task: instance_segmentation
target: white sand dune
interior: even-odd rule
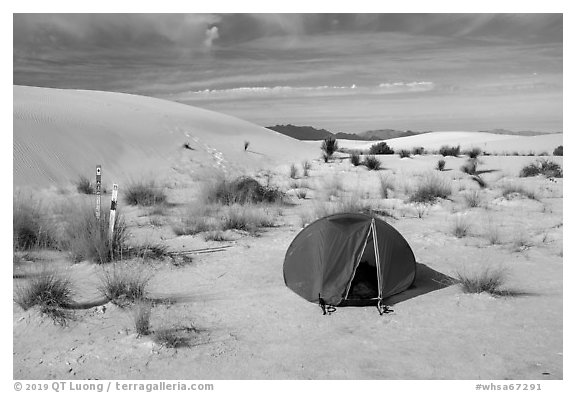
[[[522,153],[528,153],[533,152],[537,154],[543,152],[551,154],[555,147],[562,145],[562,133],[534,136],[523,136],[494,134],[483,132],[471,132],[447,131],[445,132],[435,132],[386,140],[385,142],[395,150],[404,149],[410,149],[414,147],[423,147],[427,149],[438,149],[444,145],[454,146],[459,145],[464,149],[475,147],[481,148],[485,151],[494,154],[501,154],[517,152]],[[380,141],[366,141],[344,140],[338,140],[339,147],[353,149],[368,149],[372,145]],[[312,141],[307,143],[319,146],[321,141]]]
[[[193,172],[206,168],[219,168],[229,172],[267,168],[318,156],[317,149],[281,134],[233,117],[173,102],[147,97],[109,92],[68,90],[13,86],[14,112],[13,142],[14,186],[46,186],[72,182],[81,175],[92,177],[97,164],[103,165],[103,183],[108,184],[112,182],[149,176],[161,177],[176,170]],[[249,149],[244,151],[244,141],[250,141]],[[182,148],[186,141],[194,150]]]

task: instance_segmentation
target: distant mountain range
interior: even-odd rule
[[[267,128],[299,140],[322,140],[331,137],[336,139],[359,140],[384,140],[410,136],[426,133],[430,131],[402,131],[391,129],[371,130],[358,133],[341,133],[343,132],[333,133],[324,129],[318,129],[311,126],[299,126],[289,124],[283,125],[268,126]],[[511,131],[503,129],[496,129],[492,130],[483,130],[478,132],[483,132],[504,135],[509,135],[532,136],[548,134],[544,132],[534,131]]]
[[[364,131],[360,133],[333,133],[324,129],[319,129],[309,126],[298,126],[290,124],[285,125],[278,125],[266,127],[267,128],[299,140],[322,140],[331,137],[337,139],[360,140],[383,140],[420,134],[425,132],[401,131],[389,129]]]

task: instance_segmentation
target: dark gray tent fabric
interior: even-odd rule
[[[376,298],[382,299],[407,289],[414,282],[416,265],[413,253],[405,239],[391,226],[380,219],[357,213],[345,213],[328,216],[315,221],[300,232],[288,248],[284,263],[284,279],[287,286],[296,293],[308,301],[317,302],[320,296],[327,304],[338,305],[349,299],[349,293],[358,265],[364,261],[369,265],[377,266],[374,270],[378,283]]]

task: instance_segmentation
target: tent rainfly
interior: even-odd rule
[[[382,300],[409,288],[415,280],[416,264],[414,254],[404,237],[390,225],[380,219],[357,213],[342,213],[328,216],[315,221],[302,230],[292,242],[287,251],[283,267],[285,284],[294,292],[310,302],[318,302],[325,314],[327,305],[330,312],[336,306],[371,304],[376,303],[381,314],[390,310],[382,304]]]

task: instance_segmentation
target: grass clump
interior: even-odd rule
[[[131,268],[127,266],[120,267],[115,264],[111,267],[103,270],[100,282],[99,291],[107,299],[115,304],[122,306],[128,303],[132,303],[145,300],[148,293],[147,288],[152,277],[140,268]]]
[[[20,286],[16,287],[15,296],[15,301],[22,309],[27,310],[35,306],[39,306],[41,313],[50,316],[56,323],[65,324],[70,315],[66,310],[70,308],[74,303],[72,299],[73,292],[71,281],[67,278],[54,272],[45,271],[28,279],[26,283]]]
[[[289,174],[290,178],[295,179],[298,177],[298,169],[295,164],[291,164]]]
[[[468,216],[462,214],[458,214],[453,220],[451,226],[451,232],[454,236],[458,238],[462,238],[468,235],[470,231],[471,225]]]
[[[190,347],[190,338],[182,332],[182,329],[172,328],[163,328],[154,332],[153,337],[153,341],[157,344],[162,346],[166,348],[173,348]]]
[[[387,175],[384,175],[379,178],[380,191],[381,197],[387,199],[389,196],[389,191],[391,190],[395,190],[395,186],[394,181],[391,176]]]
[[[61,244],[62,248],[69,251],[73,260],[77,262],[84,260],[89,260],[99,263],[105,263],[122,258],[122,255],[128,251],[126,243],[128,237],[127,226],[119,211],[116,215],[113,233],[111,237],[109,235],[109,214],[103,211],[99,220],[96,217],[94,213],[87,205],[86,208],[75,208],[65,219],[65,224]]]
[[[95,188],[94,186],[88,178],[84,176],[80,176],[76,183],[76,190],[80,193],[90,195],[95,193]]]
[[[444,145],[440,147],[439,152],[442,156],[446,157],[447,156],[451,156],[458,157],[460,154],[460,147],[459,145],[454,147],[455,146],[453,146]]]
[[[434,173],[429,173],[424,176],[422,180],[416,187],[409,199],[410,202],[433,203],[439,198],[445,199],[452,194],[452,189],[450,183],[444,178]]]
[[[278,189],[262,185],[252,177],[242,176],[230,181],[223,179],[218,181],[210,187],[205,190],[205,199],[211,203],[219,203],[225,205],[239,204],[258,203],[266,202],[271,203],[282,201],[284,194]]]
[[[311,170],[312,166],[312,164],[308,161],[306,160],[302,162],[303,174],[304,177],[308,177],[309,175],[309,171]]]
[[[20,199],[13,202],[13,245],[15,251],[24,250],[29,250],[35,248],[57,248],[57,243],[55,227],[53,223],[48,219],[40,203],[30,199],[24,200]]]
[[[132,311],[135,329],[138,335],[141,336],[148,335],[150,332],[151,305],[150,302],[140,300],[136,302]]]
[[[361,162],[360,157],[361,157],[359,153],[354,151],[350,153],[350,161],[353,166],[359,166]]]
[[[126,203],[130,205],[141,206],[151,206],[165,202],[167,197],[163,190],[158,188],[153,181],[147,183],[141,181],[135,182],[128,185],[124,193]]]
[[[466,162],[461,168],[461,171],[467,174],[471,175],[475,175],[477,170],[478,160],[475,158],[469,158]]]
[[[439,159],[437,163],[435,169],[439,171],[443,171],[445,167],[446,161],[443,159]]]
[[[369,150],[369,154],[372,155],[385,154],[389,155],[394,154],[394,150],[385,142],[380,142],[371,146]]]
[[[478,207],[481,205],[482,201],[482,195],[478,190],[474,190],[472,191],[466,192],[464,195],[464,200],[467,207],[473,208]]]
[[[563,145],[559,145],[561,146],[557,146],[553,151],[553,155],[556,156],[563,156]]]
[[[381,162],[373,155],[370,155],[366,156],[363,162],[363,165],[367,167],[370,170],[379,170],[381,166]]]
[[[487,268],[479,272],[471,273],[457,272],[455,281],[459,284],[465,293],[473,293],[477,294],[482,293],[487,293],[494,296],[501,296],[506,295],[507,291],[501,289],[501,288],[505,281],[506,277],[506,272],[501,269],[491,269]]]
[[[526,188],[520,184],[511,182],[508,182],[502,185],[502,196],[509,200],[517,196],[524,197],[534,200],[539,200],[538,196],[536,195],[535,191]]]
[[[412,155],[421,155],[425,154],[426,151],[424,147],[413,147],[411,151]]]
[[[246,231],[252,233],[256,233],[259,228],[271,227],[275,227],[276,215],[269,209],[253,206],[246,206],[233,205],[228,207],[224,213],[222,220],[222,230],[234,229]]]
[[[323,156],[326,163],[338,149],[338,143],[336,139],[330,137],[325,139],[324,139],[321,146],[321,150],[323,151]]]
[[[410,158],[411,156],[411,151],[406,149],[403,149],[398,152],[400,158]]]
[[[520,172],[520,177],[529,177],[536,176],[541,174],[548,178],[563,178],[563,173],[562,169],[560,165],[550,160],[544,159],[540,159],[524,167]]]

